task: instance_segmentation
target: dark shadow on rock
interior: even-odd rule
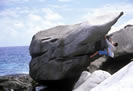
[[[80,77],[76,77],[72,78],[68,79],[70,78],[66,79],[58,80],[53,80],[49,81],[51,80],[45,81],[47,80],[43,81],[37,81],[40,82],[40,84],[42,84],[48,88],[45,89],[41,91],[72,91],[72,89],[74,85],[78,79]]]
[[[132,57],[133,59],[133,54],[129,54],[121,56],[114,58],[112,58],[108,57],[107,61],[103,63],[101,67],[100,68],[100,69],[110,72],[112,74],[116,72],[120,69],[126,65],[130,62],[131,62]]]

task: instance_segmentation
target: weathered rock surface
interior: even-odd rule
[[[32,81],[33,81],[31,77],[29,75],[25,74],[15,74],[17,75],[12,75],[0,76],[0,91],[10,91],[11,89],[15,91],[32,91]]]
[[[112,75],[108,74],[110,73],[100,70],[98,70],[96,71],[91,74],[86,71],[82,73],[79,79],[75,85],[73,91],[89,91],[93,88],[100,84],[100,83]]]
[[[32,59],[30,63],[30,74],[33,79],[39,82],[44,82],[48,83],[50,82],[55,83],[52,81],[63,80],[68,81],[68,78],[71,82],[72,80],[70,79],[77,78],[78,78],[83,70],[87,69],[86,68],[92,60],[89,59],[89,55],[97,50],[95,47],[96,42],[100,40],[104,40],[104,36],[110,29],[112,25],[116,23],[116,21],[120,18],[123,13],[123,12],[112,15],[111,14],[106,16],[98,17],[92,21],[89,21],[77,24],[71,25],[65,25],[59,26],[43,31],[41,31],[34,35],[30,46],[30,53],[32,57]]]
[[[122,29],[118,31],[113,33],[111,37],[113,41],[118,43],[118,47],[116,49],[115,54],[115,58],[103,57],[101,57],[97,59],[93,62],[91,62],[88,68],[90,72],[94,72],[96,70],[100,69],[105,70],[111,73],[112,74],[116,72],[123,67],[129,63],[133,57],[133,36],[132,38],[133,30],[133,25],[126,25],[125,27],[124,25]]]
[[[112,34],[112,40],[118,43],[120,45],[117,47],[116,56],[119,56],[129,54],[133,54],[133,34],[132,36],[133,32],[133,25],[128,25],[126,26],[122,29],[119,31]]]
[[[91,91],[132,91],[133,89],[133,62],[130,63],[121,69],[110,77],[108,78],[99,85],[92,89]]]
[[[106,59],[108,60],[104,63],[103,64],[101,67],[102,69],[107,71],[111,73],[114,73],[129,63],[133,57],[133,36],[132,38],[133,30],[133,25],[129,25],[125,26],[119,31],[112,34],[112,39],[113,41],[118,43],[118,46],[116,52],[115,50],[115,55],[116,55],[114,59]]]
[[[90,65],[86,68],[90,71],[89,72],[93,73],[95,71],[100,69],[105,62],[107,62],[107,57],[105,56],[104,56],[97,58],[97,59],[90,63]]]
[[[78,80],[75,84],[73,89],[76,89],[77,88],[87,80],[91,75],[91,73],[87,71],[83,71],[81,74],[80,78]]]

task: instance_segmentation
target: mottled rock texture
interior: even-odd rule
[[[31,77],[29,75],[25,74],[14,74],[16,75],[12,75],[0,76],[0,91],[10,91],[11,89],[15,91],[32,91],[33,87],[32,86],[32,81],[33,81]]]
[[[113,33],[111,37],[113,41],[118,43],[118,47],[117,47],[115,52],[115,56],[114,58],[104,57],[99,58],[94,61],[95,62],[90,63],[89,70],[92,72],[98,69],[100,69],[105,70],[111,73],[112,74],[114,73],[130,62],[131,62],[131,60],[133,57],[133,36],[132,38],[133,30],[133,25],[127,25],[125,26],[119,31]]]
[[[100,40],[104,40],[104,37],[108,32],[111,28],[112,24],[113,26],[121,16],[123,12],[120,13],[110,14],[102,16],[96,17],[96,18],[89,21],[77,24],[71,25],[63,25],[52,28],[42,31],[41,31],[34,35],[32,41],[30,45],[30,53],[32,57],[30,64],[30,74],[32,78],[36,81],[41,83],[59,85],[57,81],[61,82],[59,87],[66,87],[67,81],[69,82],[67,83],[72,83],[77,80],[77,79],[80,75],[82,71],[84,71],[89,64],[89,63],[94,60],[89,59],[89,55],[93,53],[99,49],[95,48],[96,43]],[[66,85],[63,85],[63,81],[64,83]]]

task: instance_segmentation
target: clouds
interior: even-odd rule
[[[16,11],[14,11],[11,9],[6,9],[0,12],[0,16],[6,17],[4,16],[9,17],[17,17]]]
[[[33,14],[29,14],[28,16],[31,21],[38,21],[42,20],[41,16]]]
[[[133,25],[133,19],[132,19],[128,21],[123,23],[124,24],[122,24],[118,26],[112,27],[112,28],[109,32],[108,34],[110,34],[120,30],[126,26],[127,25]]]
[[[118,31],[126,25],[129,24],[133,24],[133,19],[132,21],[133,17],[132,14],[133,16],[133,9],[132,11],[133,5],[130,3],[122,3],[124,2],[120,3],[118,5],[118,3],[111,5],[113,4],[107,4],[102,7],[98,8],[90,8],[85,11],[88,11],[86,15],[84,14],[81,18],[80,20],[88,20],[86,19],[90,20],[97,16],[106,14],[107,13],[113,13],[113,11],[115,15],[115,12],[119,12],[123,11],[124,13],[124,14],[117,22],[113,27],[112,25],[112,28],[110,32],[109,33],[109,34],[114,32]]]
[[[20,4],[25,3],[31,1],[29,0],[1,0],[0,3],[2,3],[2,4],[7,6],[10,5]]]
[[[105,13],[117,11],[124,11],[125,13],[125,17],[129,16],[128,17],[128,19],[132,18],[133,11],[132,10],[133,6],[132,3],[123,3],[121,2],[113,4],[111,3],[104,3],[100,6],[98,8],[98,4],[95,2],[98,0],[94,1],[84,0],[85,1],[80,0],[75,2],[75,0],[52,0],[54,1],[48,0],[37,0],[39,1],[33,0],[0,0],[0,6],[2,5],[3,9],[0,8],[0,46],[23,45],[29,45],[32,37],[36,32],[59,25],[66,24],[70,24],[79,22],[86,21],[86,20],[96,16],[101,15]],[[92,3],[93,4],[94,3],[93,7],[90,7]]]
[[[0,31],[1,29],[0,38],[0,46],[10,46],[21,45],[21,44],[25,45],[29,45],[32,37],[35,33],[41,30],[42,30],[55,26],[59,24],[64,24],[63,22],[63,18],[60,14],[49,8],[30,9],[27,7],[19,8],[21,7],[15,7],[17,8],[12,8],[6,9],[0,12]]]
[[[41,10],[45,13],[45,17],[44,15],[45,19],[50,20],[62,20],[63,18],[61,15],[56,12],[55,12],[48,8],[44,8]]]
[[[126,3],[121,3],[117,4],[112,4],[114,5],[109,4],[102,6],[104,7],[96,8],[88,8],[88,10],[86,11],[88,11],[87,15],[84,16],[84,18],[87,18],[88,15],[88,19],[90,15],[92,17],[95,16],[93,17],[101,15],[108,13],[115,12],[121,12],[122,11],[126,13],[124,14],[129,14],[127,15],[132,14],[133,14],[133,9],[132,11],[133,5],[132,4]]]
[[[57,1],[64,2],[69,2],[73,0],[59,0]]]

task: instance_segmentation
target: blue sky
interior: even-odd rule
[[[92,17],[105,13],[112,12],[120,11],[124,11],[124,16],[117,22],[116,26],[117,26],[126,22],[132,19],[133,19],[133,1],[131,0],[0,0],[0,46],[18,46],[29,45],[31,41],[32,36],[39,31],[42,30],[58,25],[67,24],[73,24],[85,21]]]

